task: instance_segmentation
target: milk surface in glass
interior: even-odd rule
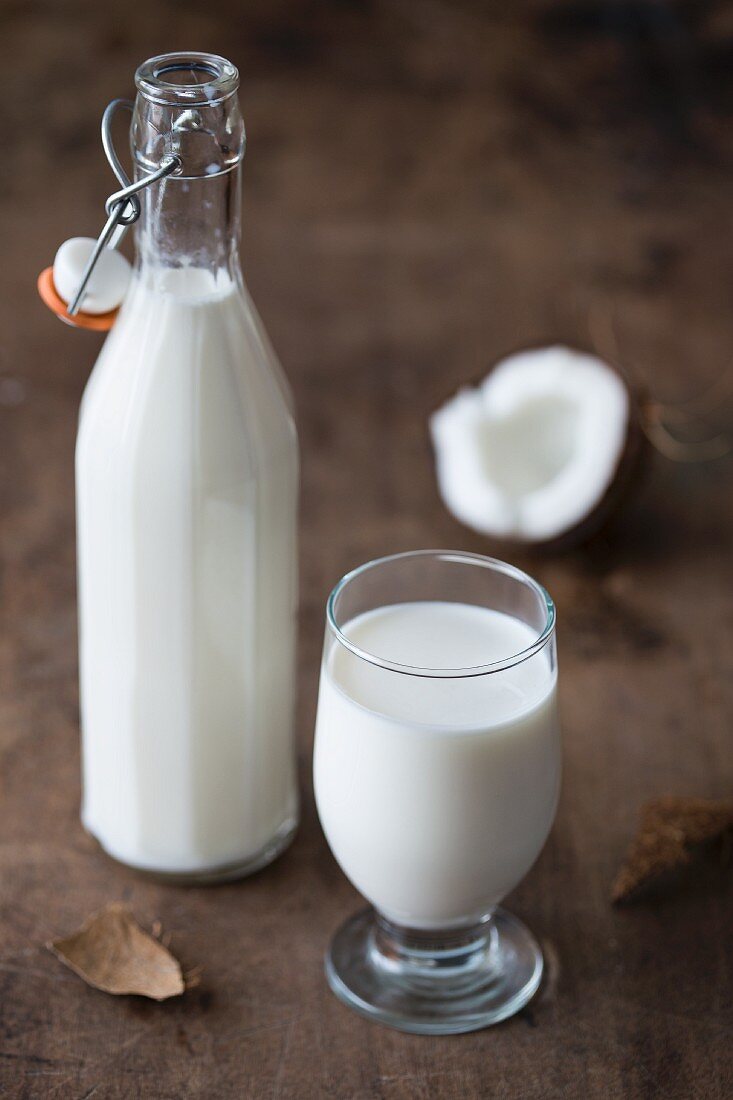
[[[321,677],[315,749],[315,789],[320,819],[332,851],[354,885],[387,918],[402,926],[424,929],[470,924],[488,912],[523,878],[540,851],[553,821],[559,788],[560,763],[555,674],[548,650],[497,673],[458,679],[406,675],[372,664],[335,642],[327,647]],[[438,601],[419,601],[380,607],[357,616],[341,628],[343,633],[357,648],[391,662],[430,669],[467,668],[506,659],[534,644],[538,632],[512,616],[478,606]]]

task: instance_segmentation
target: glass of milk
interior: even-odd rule
[[[329,845],[343,871],[370,904],[337,931],[325,960],[329,986],[344,1002],[366,1016],[405,1031],[438,1034],[475,1030],[510,1016],[527,1003],[539,986],[543,965],[541,949],[527,928],[498,904],[526,875],[541,850],[555,816],[560,780],[560,742],[556,697],[555,607],[547,592],[530,577],[504,562],[463,552],[417,551],[372,561],[344,577],[329,597],[315,739],[314,778],[318,812]]]

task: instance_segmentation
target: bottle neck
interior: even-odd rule
[[[169,268],[191,267],[207,271],[217,280],[225,276],[236,281],[240,276],[239,246],[240,229],[241,167],[237,165],[227,171],[211,176],[183,178],[168,177],[141,191],[141,215],[136,228],[137,266],[140,272],[153,277]]]
[[[145,62],[136,73],[137,94],[131,130],[131,145],[137,178],[156,169],[165,154],[175,154],[182,164],[176,172],[141,191],[141,213],[136,232],[138,272],[157,281],[171,269],[197,269],[196,280],[239,280],[239,225],[241,163],[246,140],[237,98],[238,73],[227,60],[213,55],[188,53],[163,55]]]

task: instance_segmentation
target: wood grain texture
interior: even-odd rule
[[[723,1100],[733,1095],[733,883],[705,867],[675,896],[622,912],[609,906],[609,889],[644,799],[667,792],[726,799],[733,789],[731,460],[700,467],[657,462],[618,529],[570,557],[526,562],[557,600],[565,745],[564,791],[552,839],[509,905],[544,939],[552,976],[540,998],[514,1021],[474,1035],[441,1039],[404,1036],[369,1024],[335,1002],[322,979],[322,957],[329,935],[360,902],[333,862],[317,824],[309,772],[324,599],[340,573],[373,555],[423,546],[492,549],[449,519],[436,495],[426,428],[426,415],[460,385],[517,345],[559,339],[589,346],[589,320],[615,310],[619,340],[639,376],[660,398],[681,400],[713,381],[732,356],[733,22],[729,4],[524,0],[509,4],[441,0],[257,1],[149,0],[138,9],[116,0],[6,0],[0,7],[4,70],[0,215],[0,480],[2,591],[0,642],[0,1092],[8,1097],[426,1100],[677,1097]],[[131,92],[133,67],[147,55],[182,46],[226,53],[240,66],[249,145],[245,168],[244,253],[248,282],[295,389],[303,446],[299,741],[304,813],[293,848],[268,870],[241,884],[206,890],[156,886],[114,865],[96,851],[80,829],[72,448],[79,400],[101,339],[64,328],[38,303],[34,280],[65,236],[97,233],[112,181],[97,138],[100,114],[108,99]],[[203,964],[202,984],[176,1002],[158,1005],[89,990],[42,948],[113,899],[126,902],[145,926],[160,918],[185,969]]]

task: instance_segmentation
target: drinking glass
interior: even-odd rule
[[[541,851],[555,815],[560,779],[560,742],[556,700],[555,608],[547,592],[527,574],[501,561],[469,553],[425,550],[400,554],[369,562],[345,576],[329,596],[315,738],[314,781],[318,812],[329,846],[347,877],[371,905],[348,920],[334,936],[325,960],[326,978],[338,998],[364,1015],[404,1031],[429,1034],[457,1033],[481,1028],[512,1015],[530,1000],[540,984],[543,966],[541,949],[527,928],[498,904],[523,878]]]

